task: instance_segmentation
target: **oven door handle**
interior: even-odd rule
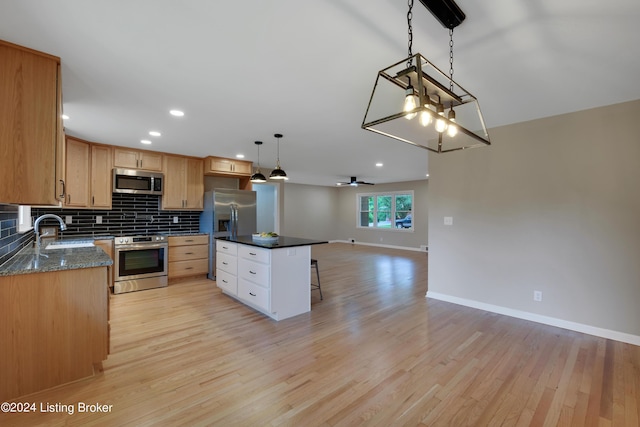
[[[114,250],[139,250],[143,249],[168,248],[168,244],[166,243],[153,243],[137,244],[133,243],[135,244],[121,245],[117,245]]]

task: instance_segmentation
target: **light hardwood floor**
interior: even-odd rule
[[[76,413],[0,414],[0,425],[205,426],[310,426],[351,425],[384,426],[589,425],[637,426],[640,418],[640,347],[424,298],[427,287],[427,254],[340,244],[314,246],[313,254],[319,261],[324,301],[313,291],[311,312],[278,323],[228,298],[207,280],[190,281],[164,288],[114,296],[111,301],[112,353],[96,377],[23,398],[16,401],[72,405]],[[112,405],[111,413],[77,413],[78,403]]]

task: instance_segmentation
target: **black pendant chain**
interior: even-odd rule
[[[411,68],[412,64],[413,57],[412,50],[413,35],[412,28],[412,16],[413,0],[408,0],[408,10],[407,14],[408,34],[408,56],[409,58],[407,64],[407,68]]]

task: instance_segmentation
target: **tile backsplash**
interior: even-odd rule
[[[110,235],[137,235],[172,232],[177,233],[199,232],[199,211],[160,211],[160,196],[150,195],[138,195],[113,193],[112,210],[75,210],[56,208],[32,208],[32,214],[34,218],[46,213],[52,213],[60,216],[64,221],[67,217],[71,217],[71,223],[67,223],[67,230],[62,233],[62,237],[71,237],[75,235],[91,236]],[[46,219],[41,224],[58,225],[58,221]],[[98,217],[101,217],[101,224],[98,224]],[[174,224],[174,218],[177,218],[178,222]]]
[[[18,211],[18,206],[0,205],[0,264],[5,262],[21,249],[32,242],[34,237],[34,232],[30,231],[22,234],[17,233]]]

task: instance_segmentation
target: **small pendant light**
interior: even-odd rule
[[[288,180],[288,178],[284,170],[281,169],[279,161],[279,141],[283,136],[284,135],[280,134],[277,133],[273,136],[277,138],[277,163],[276,167],[271,173],[269,177],[270,179],[287,180]]]
[[[260,145],[262,145],[262,141],[255,141],[255,145],[259,146],[258,147],[258,152],[257,169],[255,173],[251,176],[250,181],[253,183],[263,183],[267,181],[266,177],[262,174],[260,170],[260,166],[259,153]]]

